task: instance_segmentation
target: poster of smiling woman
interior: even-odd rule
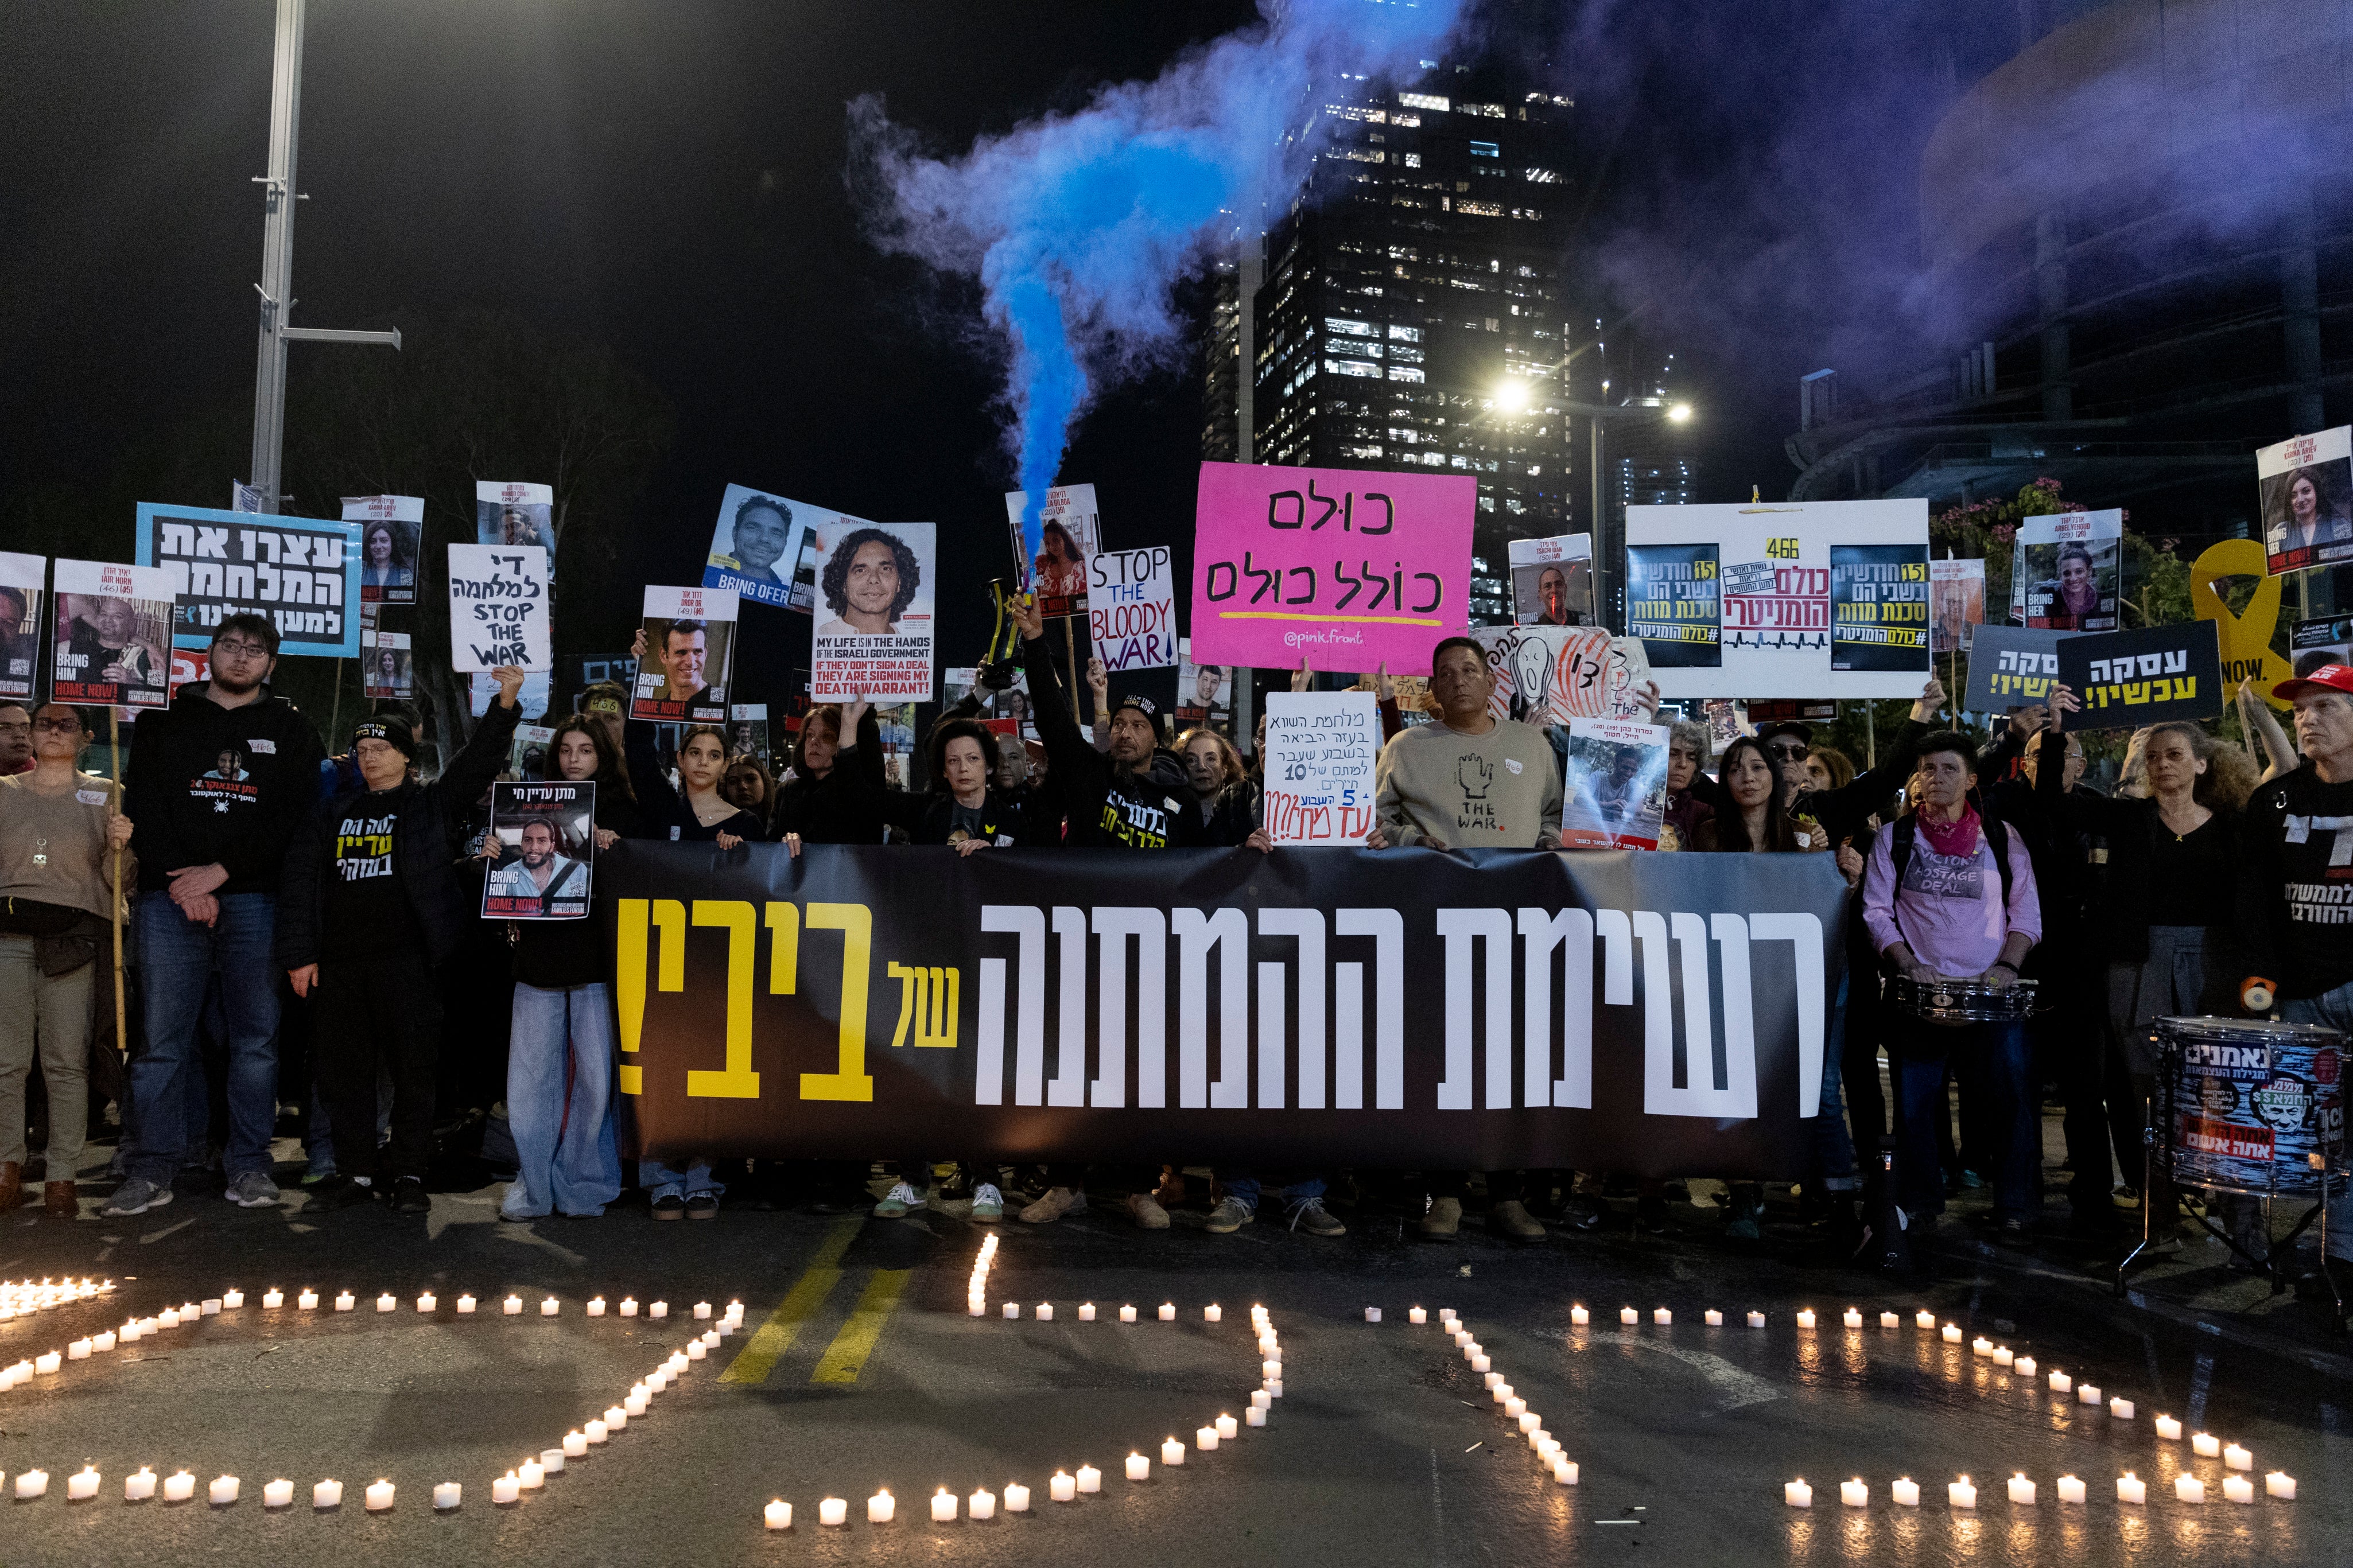
[[[702,580],[705,587],[731,590],[750,603],[808,611],[812,604],[812,585],[805,567],[813,528],[818,522],[837,521],[839,514],[738,485],[728,485],[723,495]]]
[[[2116,630],[2119,626],[2117,601],[2121,589],[2122,510],[2054,514],[2024,518],[2017,536],[2014,595],[2022,595],[2025,625],[2031,628],[2083,632]]]
[[[934,601],[935,525],[927,522],[879,525],[845,520],[816,529],[817,597],[812,658],[812,700],[824,701],[863,697],[878,702],[930,701],[934,694]]]

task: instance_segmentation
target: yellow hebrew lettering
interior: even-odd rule
[[[753,996],[758,921],[749,900],[696,900],[692,908],[692,923],[697,927],[722,927],[729,932],[725,1024],[725,1068],[718,1071],[693,1069],[688,1073],[687,1092],[690,1098],[759,1098],[760,1075],[753,1068]]]
[[[790,903],[771,901],[765,905],[765,923],[772,935],[768,994],[776,995],[795,995],[797,986],[799,921],[797,907]]]
[[[619,900],[617,913],[616,975],[620,1051],[628,1055],[639,1051],[647,990],[649,922],[662,932],[655,987],[661,992],[681,992],[683,988],[685,910],[679,900]],[[642,1093],[642,1067],[624,1062],[617,1072],[618,1091],[631,1095]]]
[[[808,931],[838,930],[843,932],[843,946],[837,1071],[830,1073],[803,1073],[800,1078],[800,1099],[871,1102],[873,1079],[865,1072],[866,1023],[871,969],[871,910],[862,904],[811,902],[806,910],[806,926]]]
[[[934,968],[911,967],[893,961],[887,966],[887,976],[902,982],[902,1008],[892,1046],[895,1048],[907,1045],[912,1024],[915,1047],[955,1047],[960,1007],[960,971],[955,967]]]

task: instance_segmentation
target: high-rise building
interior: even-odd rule
[[[1290,204],[1260,235],[1242,227],[1230,271],[1221,270],[1208,350],[1208,405],[1204,456],[1315,467],[1429,468],[1478,478],[1472,622],[1508,621],[1507,540],[1566,532],[1580,525],[1562,372],[1573,323],[1590,315],[1566,300],[1564,240],[1574,188],[1568,177],[1570,100],[1533,54],[1503,60],[1470,67],[1429,61],[1411,82],[1340,81],[1312,109],[1324,146]]]

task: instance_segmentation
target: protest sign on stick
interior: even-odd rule
[[[643,590],[643,626],[646,653],[635,682],[630,717],[658,722],[723,722],[735,641],[739,599],[736,591],[723,588],[649,586]]]
[[[2341,426],[2259,449],[2256,456],[2267,570],[2272,576],[2353,559],[2353,426]]]
[[[1514,621],[1522,625],[1572,626],[1588,624],[1592,610],[1591,534],[1577,533],[1535,539],[1514,539],[1507,542]]]
[[[1946,559],[1930,562],[1932,651],[1939,655],[1968,651],[1973,628],[1985,623],[1986,563],[1981,559],[1962,560]]]
[[[1050,619],[1090,613],[1094,562],[1100,552],[1100,518],[1094,486],[1091,483],[1050,487],[1038,508],[1041,539],[1034,555],[1025,541],[1023,522],[1029,497],[1026,491],[1007,492],[1006,500],[1015,559],[1017,587],[1037,595],[1041,614]]]
[[[1971,712],[1996,714],[2049,703],[2051,686],[2060,678],[2056,648],[2068,634],[1999,625],[1983,625],[1976,629],[1968,653],[1968,674],[1961,708]]]
[[[453,671],[484,673],[504,665],[542,671],[553,670],[546,551],[535,546],[514,547],[455,544],[448,546],[449,614]]]
[[[82,705],[105,705],[126,709],[162,708],[168,704],[169,654],[174,611],[172,574],[165,568],[60,559],[55,563],[54,652],[50,681],[52,700]]]
[[[1375,763],[1382,735],[1377,699],[1366,691],[1271,693],[1267,698],[1264,827],[1275,845],[1360,845],[1374,826]]]
[[[360,525],[357,544],[361,604],[413,605],[416,601],[416,575],[423,523],[422,498],[388,495],[342,498],[342,519]]]
[[[364,696],[371,700],[406,700],[413,694],[413,659],[410,634],[376,630],[363,631],[362,667]]]
[[[2121,593],[2123,511],[2115,510],[2041,515],[2023,519],[2018,531],[2012,577],[2012,601],[2027,627],[2080,632],[2113,631],[2119,626],[2118,602]]]
[[[141,503],[137,510],[135,547],[138,564],[164,569],[170,574],[174,637],[182,647],[206,647],[226,615],[256,612],[269,619],[280,634],[279,658],[305,655],[349,658],[358,654],[361,523],[272,516],[156,503]]]

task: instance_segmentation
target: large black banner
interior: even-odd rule
[[[1630,852],[1535,853],[1403,850],[1040,851],[810,847],[796,860],[778,847],[715,847],[627,841],[598,858],[599,896],[613,899],[621,1091],[643,1153],[872,1158],[927,1148],[947,1156],[1431,1168],[1574,1167],[1644,1175],[1795,1176],[1806,1168],[1831,1005],[1839,994],[1844,887],[1829,857]]]

